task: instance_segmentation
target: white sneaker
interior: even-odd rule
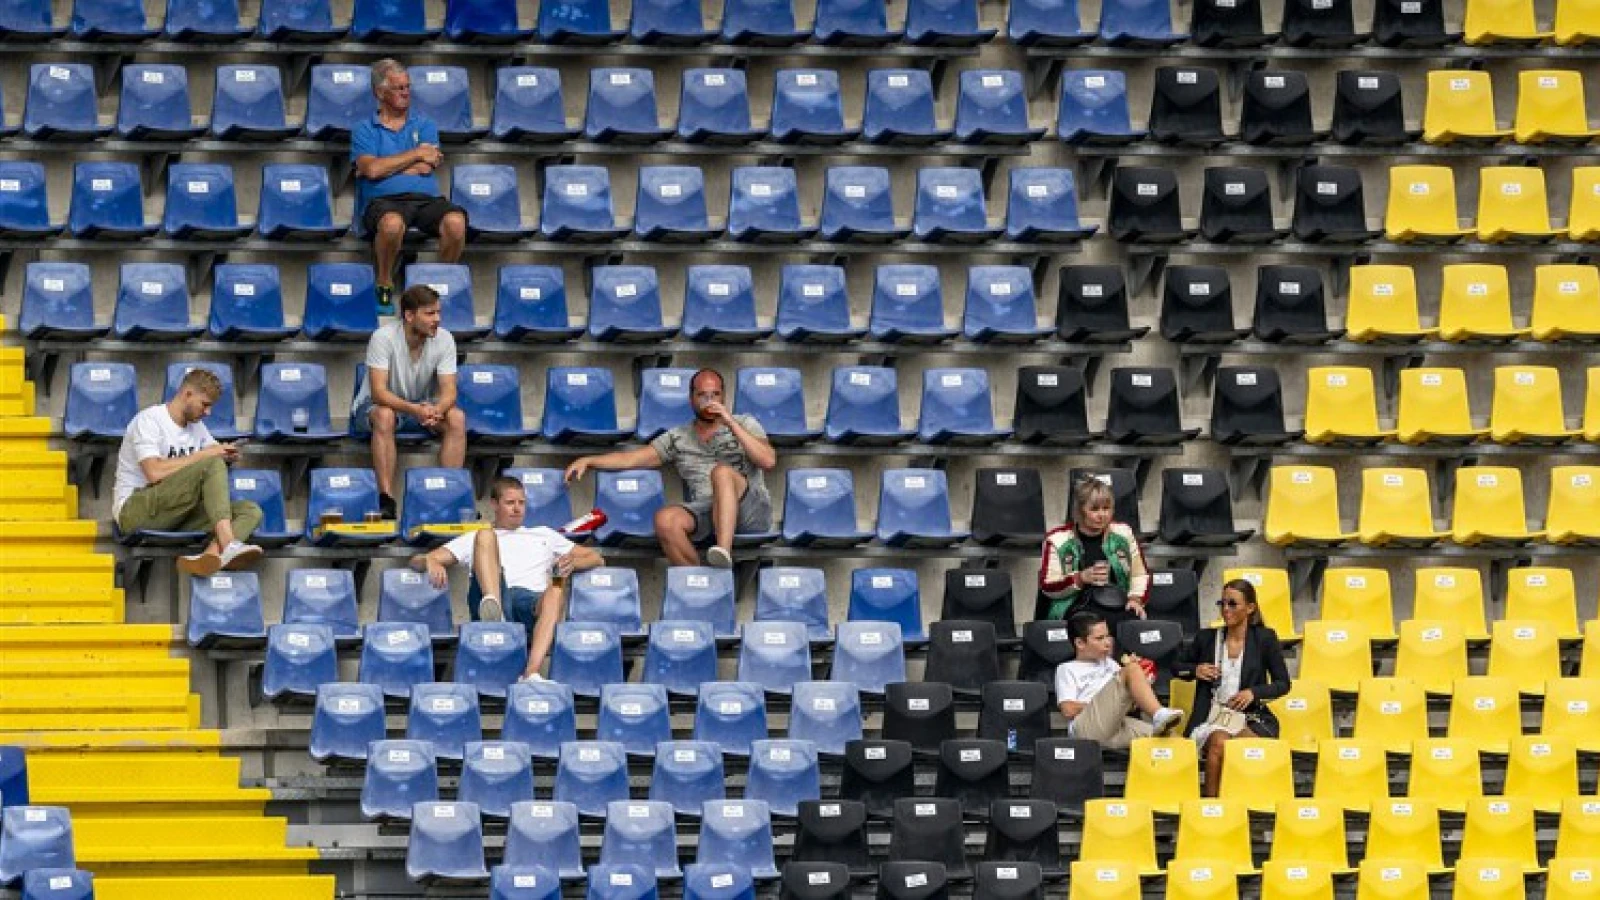
[[[1163,707],[1152,716],[1153,736],[1158,737],[1166,737],[1174,731],[1183,718],[1183,710]]]
[[[503,608],[499,600],[492,596],[485,596],[481,599],[478,613],[480,621],[489,622],[505,622]]]
[[[722,569],[732,569],[733,562],[732,553],[718,545],[710,548],[706,554],[707,563],[712,567]]]
[[[202,577],[208,577],[215,574],[222,566],[222,557],[216,553],[207,551],[201,553],[179,557],[176,565],[179,572],[188,575]]]
[[[537,672],[533,672],[520,676],[517,683],[543,683],[549,680]]]
[[[239,541],[233,541],[223,552],[220,559],[220,569],[231,571],[251,568],[258,564],[264,554],[263,549],[256,545],[246,544]]]

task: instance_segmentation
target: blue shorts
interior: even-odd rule
[[[544,593],[521,588],[507,588],[502,580],[499,597],[507,620],[522,624],[531,638],[537,618],[539,603],[543,600]],[[472,621],[480,621],[479,608],[483,595],[474,577],[470,583],[469,591],[467,600]]]
[[[371,436],[370,412],[375,406],[370,397],[362,397],[357,400],[351,411],[349,422],[352,436],[363,438]],[[408,414],[398,413],[396,424],[396,434],[400,437],[416,437],[425,438],[431,436],[432,432],[421,424],[419,420]]]

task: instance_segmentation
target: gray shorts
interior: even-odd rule
[[[772,506],[770,497],[766,492],[747,489],[739,501],[736,519],[736,533],[741,534],[764,532],[770,530],[772,517]],[[695,523],[690,539],[699,542],[710,538],[713,534],[712,501],[709,497],[679,504],[693,516]]]
[[[351,433],[358,437],[369,437],[372,432],[370,415],[375,405],[370,397],[358,397],[353,406],[350,415]],[[428,436],[432,431],[421,424],[420,420],[408,414],[397,414],[396,433],[401,436]]]

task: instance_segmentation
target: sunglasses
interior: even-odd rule
[[[1226,609],[1241,608],[1247,605],[1244,601],[1232,600],[1219,600],[1216,604],[1219,609]]]

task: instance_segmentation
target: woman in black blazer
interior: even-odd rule
[[[1174,676],[1198,682],[1187,733],[1203,748],[1205,773],[1203,795],[1214,798],[1219,788],[1225,742],[1234,737],[1278,738],[1278,720],[1265,703],[1287,694],[1292,685],[1276,631],[1262,624],[1253,584],[1240,578],[1225,583],[1218,603],[1224,626],[1200,630],[1174,668]],[[1234,735],[1207,722],[1217,701],[1245,715],[1247,725]]]

